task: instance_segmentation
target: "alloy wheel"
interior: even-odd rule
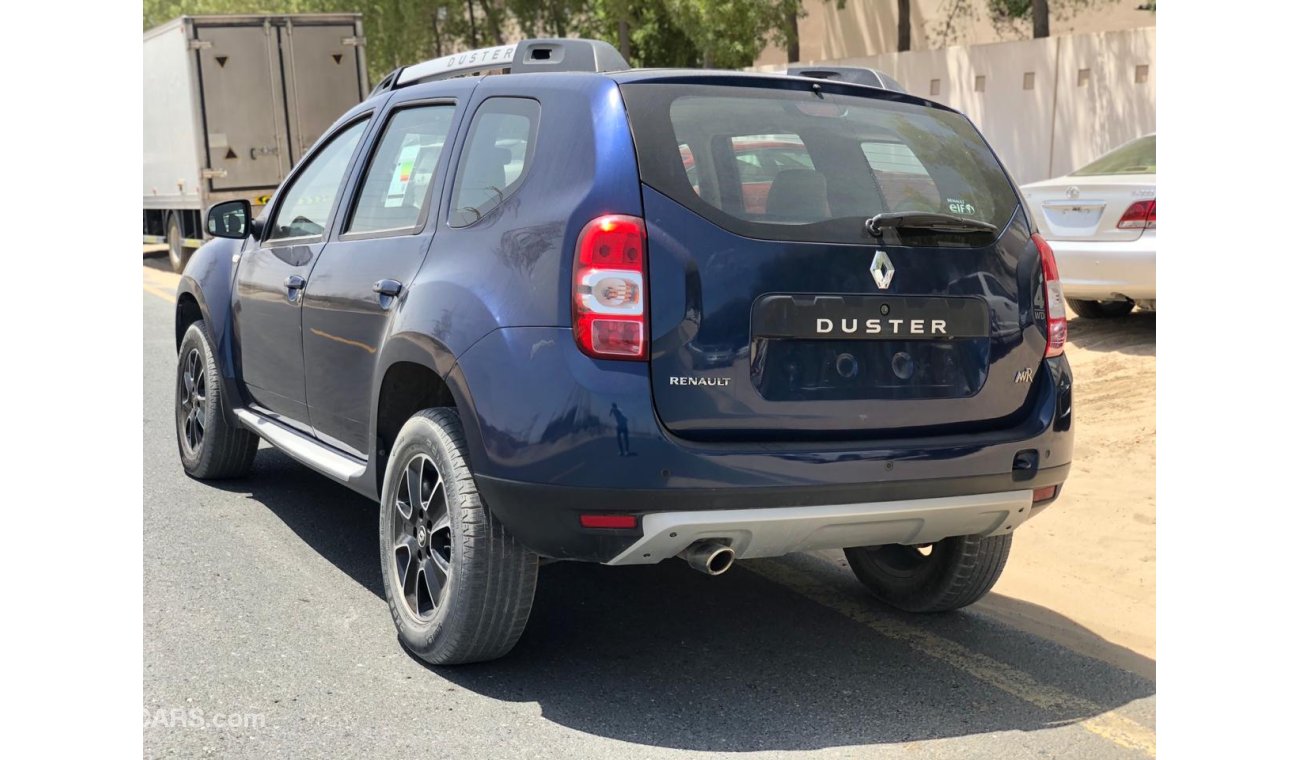
[[[451,528],[446,492],[439,472],[432,459],[424,454],[416,454],[406,463],[398,485],[391,529],[395,578],[400,589],[403,602],[414,617],[426,621],[433,618],[445,602],[452,571]]]
[[[178,416],[182,416],[182,440],[188,454],[192,456],[200,449],[204,437],[207,406],[206,365],[198,348],[192,348],[186,356],[181,373],[180,404]]]

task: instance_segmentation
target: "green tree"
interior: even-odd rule
[[[792,34],[789,19],[791,7],[799,5],[797,0],[664,0],[664,5],[671,15],[676,26],[688,37],[700,51],[704,67],[737,68],[752,65],[764,46],[770,42],[783,47],[787,46],[791,38],[797,38],[797,25]]]

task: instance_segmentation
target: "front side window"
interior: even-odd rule
[[[541,104],[531,99],[497,97],[485,100],[475,114],[461,158],[452,192],[450,224],[457,227],[472,224],[502,204],[521,184],[533,157]]]
[[[329,214],[339,193],[345,172],[368,120],[362,119],[347,127],[333,137],[327,145],[313,155],[306,166],[299,172],[288,189],[272,223],[268,240],[320,236],[324,234]]]
[[[367,169],[346,233],[357,233],[413,229],[421,221],[428,206],[431,187],[451,128],[455,107],[452,103],[408,108],[397,112],[392,116]]]

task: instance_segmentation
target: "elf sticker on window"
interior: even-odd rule
[[[976,209],[970,202],[962,200],[948,198],[947,203],[948,211],[953,214],[958,214],[970,216],[975,214]]]
[[[401,206],[404,201],[407,187],[412,177],[415,161],[420,149],[419,144],[413,144],[402,148],[392,177],[385,202],[385,207]]]

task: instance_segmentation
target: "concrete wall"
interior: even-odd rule
[[[874,55],[897,50],[897,0],[844,0],[844,8],[838,8],[836,0],[802,0],[805,15],[799,19],[800,55],[803,63]],[[996,24],[983,0],[911,0],[911,49],[920,50],[958,45],[973,45],[1028,38],[1032,36],[1029,21]],[[1089,2],[1051,2],[1051,32],[1055,35],[1090,33],[1147,27],[1155,24],[1155,12],[1138,10],[1139,0],[1089,0]],[[756,66],[787,62],[786,49],[768,46],[755,61]]]
[[[1131,139],[1155,131],[1155,28],[1064,36],[823,61],[819,63],[877,68],[895,77],[909,92],[941,102],[965,112],[981,129],[1018,182],[1024,183],[1064,174]],[[755,67],[759,70],[785,70],[782,64]],[[1140,66],[1145,66],[1145,81],[1138,83]]]

